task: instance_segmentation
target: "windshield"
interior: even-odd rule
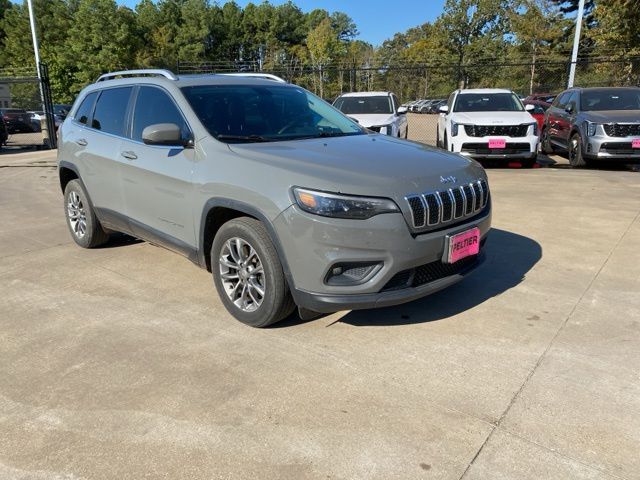
[[[199,119],[212,136],[223,142],[236,143],[275,141],[322,137],[366,134],[364,130],[355,122],[343,115],[321,99],[299,87],[276,85],[201,85],[181,88],[184,94]]]
[[[457,96],[453,111],[456,112],[484,112],[507,111],[523,111],[524,107],[518,97],[512,93],[462,93]]]
[[[623,110],[640,110],[640,90],[630,89],[626,90],[590,91],[582,91],[581,106],[583,111]]]
[[[347,97],[340,97],[335,101],[334,106],[344,113],[347,114],[389,114],[393,113],[391,98],[388,96],[364,96],[360,97],[351,96]]]

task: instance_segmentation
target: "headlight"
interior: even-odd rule
[[[379,214],[398,212],[400,211],[393,201],[388,199],[342,195],[317,191],[294,187],[293,192],[297,203],[300,208],[307,212],[318,215],[337,218],[356,219],[367,219]]]
[[[531,127],[532,127],[532,134],[534,135],[538,135],[538,123],[536,122],[533,123],[528,125]]]
[[[587,134],[587,136],[594,136],[596,133],[596,129],[597,125],[598,124],[587,121],[584,122],[584,127]]]
[[[457,136],[458,134],[458,130],[459,124],[453,121],[451,123],[451,135],[453,136]]]

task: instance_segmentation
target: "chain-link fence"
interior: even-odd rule
[[[343,92],[394,91],[405,105],[421,100],[432,100],[419,105],[410,105],[409,122],[409,139],[435,145],[437,118],[437,100],[446,100],[453,91],[459,88],[507,88],[524,97],[538,93],[556,94],[567,88],[571,63],[567,61],[536,60],[532,61],[504,62],[487,61],[460,65],[448,64],[420,64],[394,63],[387,65],[308,65],[293,63],[282,66],[263,65],[256,62],[232,62],[178,63],[178,73],[262,72],[275,74],[290,82],[307,88],[330,102]],[[640,57],[622,59],[591,59],[577,61],[574,85],[583,87],[600,86],[627,86],[640,85]]]
[[[54,114],[49,84],[48,71],[46,65],[41,65],[40,75],[32,68],[17,68],[0,70],[0,148],[16,151],[26,148],[56,148],[56,130],[61,120],[60,116]]]

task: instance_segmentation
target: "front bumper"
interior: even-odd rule
[[[478,159],[534,159],[537,155],[537,149],[539,140],[537,135],[532,135],[524,137],[503,137],[499,136],[485,137],[470,137],[463,133],[451,138],[452,151],[471,158]],[[496,138],[505,140],[506,144],[504,149],[489,148],[489,138],[494,139]]]
[[[640,160],[640,148],[632,148],[632,144],[633,140],[640,139],[640,137],[620,137],[598,136],[586,137],[585,145],[583,150],[585,158],[603,160]]]
[[[480,230],[483,245],[491,226],[491,212],[490,208],[473,219],[442,230],[412,236],[402,214],[382,214],[367,220],[348,220],[322,217],[305,213],[296,206],[291,206],[276,219],[274,224],[286,261],[292,293],[297,304],[305,309],[326,313],[344,310],[369,308],[393,305],[414,300],[439,290],[457,282],[482,262],[482,253],[474,259],[463,260],[460,267],[446,265],[439,267],[444,252],[446,236],[477,226]],[[377,262],[380,266],[361,283],[341,286],[327,284],[327,276],[337,263]],[[398,278],[413,271],[430,266],[436,268],[438,274],[422,278],[430,281],[397,283]]]

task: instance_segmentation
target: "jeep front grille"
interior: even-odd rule
[[[640,136],[640,123],[632,124],[627,124],[612,123],[608,124],[604,124],[603,127],[607,135],[613,137],[619,137]]]
[[[411,195],[406,197],[412,216],[413,228],[420,229],[426,227],[434,227],[442,224],[446,224],[475,215],[487,205],[489,194],[488,183],[484,180],[479,180],[474,182],[440,191]]]
[[[508,126],[498,125],[464,125],[466,134],[471,137],[483,137],[495,135],[495,136],[524,137],[527,135],[527,131],[530,125],[526,124],[520,125],[512,125]]]

